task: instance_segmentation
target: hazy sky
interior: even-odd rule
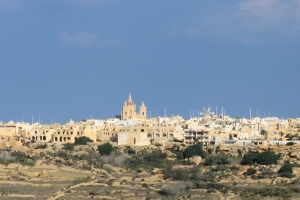
[[[139,106],[143,100],[153,116],[163,116],[166,108],[167,116],[178,114],[188,118],[191,110],[196,114],[203,107],[211,106],[214,112],[217,105],[219,114],[222,106],[231,117],[248,117],[250,108],[255,116],[258,108],[260,117],[271,115],[285,118],[292,117],[300,117],[300,0],[219,0],[209,1],[191,0],[187,1],[177,0],[57,0],[0,0],[0,80],[1,92],[0,121],[14,120],[31,122],[32,114],[35,122],[40,118],[44,124],[53,121],[64,123],[70,119],[77,121],[91,117],[106,119],[120,113],[122,105],[130,92],[135,103]]]

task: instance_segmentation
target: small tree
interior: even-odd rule
[[[104,143],[106,144],[100,145],[98,147],[98,152],[102,155],[108,155],[114,150],[113,146],[109,143]]]
[[[269,139],[268,138],[268,132],[266,130],[262,129],[260,133],[262,135],[263,135],[265,140]]]
[[[266,151],[258,154],[256,160],[257,158],[257,163],[261,165],[270,165],[274,164],[276,165],[280,157],[280,155],[279,154],[275,154],[275,152],[271,151]]]
[[[89,138],[85,136],[83,136],[78,138],[77,138],[74,143],[76,145],[87,145],[88,142],[92,142],[94,141]]]
[[[194,144],[196,145],[192,145],[185,149],[185,151],[183,153],[184,158],[189,158],[195,156],[201,156],[203,158],[205,157],[205,153],[202,148],[202,145],[200,144]]]
[[[284,134],[281,130],[279,133],[280,137],[281,135],[281,141]]]
[[[290,163],[285,163],[279,170],[278,172],[281,177],[291,178],[293,177],[292,173],[293,175],[293,165]]]
[[[249,168],[246,170],[248,171],[243,174],[250,175],[254,175],[255,174],[257,170],[253,168]]]
[[[279,160],[280,156],[279,154],[275,154],[274,152],[270,151],[264,151],[266,152],[258,153],[252,153],[250,152],[244,155],[243,159],[241,163],[243,165],[252,165],[256,163],[260,164],[261,165],[268,165],[277,164],[278,160]]]
[[[287,141],[286,146],[290,146],[294,145],[294,142],[288,142]]]

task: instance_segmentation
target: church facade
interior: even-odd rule
[[[135,119],[139,119],[146,120],[147,116],[147,108],[144,103],[143,101],[141,105],[139,108],[139,113],[137,113],[136,106],[132,99],[131,95],[129,93],[128,99],[124,104],[122,107],[122,120]]]

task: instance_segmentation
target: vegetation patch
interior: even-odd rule
[[[241,162],[242,165],[253,165],[256,163],[262,165],[268,165],[277,164],[280,157],[280,155],[279,154],[275,154],[273,151],[264,151],[266,152],[258,153],[254,153],[250,152],[250,153],[244,155],[243,159]]]
[[[83,136],[81,137],[80,137],[76,139],[74,144],[77,145],[87,145],[88,142],[92,142],[94,141],[89,138],[90,137]]]

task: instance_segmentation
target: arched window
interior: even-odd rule
[[[158,134],[156,134],[156,138],[160,138],[160,135]]]
[[[174,139],[174,135],[172,134],[169,135],[170,139]]]

